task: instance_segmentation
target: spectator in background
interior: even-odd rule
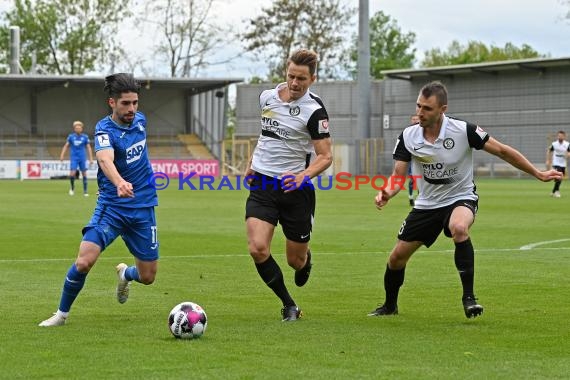
[[[567,164],[567,158],[570,151],[570,143],[566,139],[566,133],[563,131],[558,131],[557,136],[557,140],[553,142],[547,150],[546,163],[547,170],[548,169],[552,168],[560,172],[564,176]],[[561,198],[560,189],[562,178],[554,180],[554,186],[552,190],[551,196],[557,198]]]
[[[84,196],[88,197],[87,186],[87,171],[85,150],[87,150],[89,157],[89,164],[91,165],[93,161],[93,155],[88,135],[83,132],[84,124],[80,121],[74,121],[73,126],[74,132],[68,135],[66,142],[62,149],[60,156],[60,161],[63,161],[66,152],[69,147],[70,151],[70,161],[69,174],[70,184],[69,195],[74,195],[76,174],[77,176],[77,170],[81,171],[83,178],[83,188]]]

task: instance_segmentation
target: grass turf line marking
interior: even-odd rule
[[[216,254],[204,255],[206,254],[194,255],[166,256],[161,256],[158,260],[181,259],[185,259],[224,258],[234,258],[249,257],[249,254],[243,254],[237,253],[235,254]],[[0,259],[0,263],[33,262],[43,262],[74,261],[76,257],[74,255],[67,258],[40,258],[18,259]],[[532,250],[534,247],[531,243],[530,248],[524,248],[525,246],[517,248],[503,248],[497,249],[493,248],[485,249],[476,249],[476,252],[517,252],[523,250]],[[128,256],[102,256],[98,258],[98,261],[113,261],[130,258],[134,257],[130,255]],[[386,255],[390,254],[390,251],[362,251],[358,252],[349,253],[347,254],[354,255],[379,254]],[[318,252],[319,255],[346,255],[347,252]],[[453,253],[455,249],[451,249],[447,250],[426,250],[427,252],[434,253]],[[540,248],[541,250],[550,251],[568,250],[570,248],[564,247],[560,247],[558,248]],[[561,239],[544,243],[550,243],[566,241],[570,241],[570,239]]]
[[[519,250],[530,250],[534,248],[539,246],[551,244],[561,242],[570,241],[570,239],[559,239],[557,240],[543,241],[525,245],[520,247]]]

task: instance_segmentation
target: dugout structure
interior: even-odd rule
[[[8,74],[0,77],[0,156],[12,158],[24,158],[28,156],[39,158],[49,158],[48,150],[51,140],[61,149],[65,141],[65,137],[72,132],[72,121],[81,120],[85,125],[84,131],[92,137],[96,122],[109,112],[103,91],[104,77],[76,76],[55,76]],[[149,138],[158,143],[176,141],[183,145],[186,136],[196,136],[199,140],[216,159],[221,156],[222,144],[227,124],[228,85],[241,82],[241,78],[202,79],[186,78],[155,78],[135,77],[141,82],[140,109],[147,117],[149,127],[147,131]],[[183,152],[172,151],[172,157],[181,156]],[[13,154],[9,154],[10,149],[15,149]],[[19,153],[18,157],[11,157]]]

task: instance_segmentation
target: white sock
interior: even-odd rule
[[[58,309],[56,313],[59,317],[63,317],[65,320],[68,316],[69,312],[63,312]]]

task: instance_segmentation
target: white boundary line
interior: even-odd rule
[[[223,258],[233,258],[250,257],[249,254],[237,254],[215,254],[207,255],[203,254],[197,255],[167,256],[161,256],[159,260],[182,259],[200,259]],[[558,240],[548,241],[535,243],[523,246],[519,248],[504,248],[496,249],[492,248],[488,249],[475,249],[476,252],[485,252],[489,253],[496,252],[515,252],[523,250],[530,250],[537,246],[544,245],[557,242],[570,241],[570,239],[562,239]],[[75,260],[75,256],[71,256],[66,258],[40,258],[18,259],[0,259],[0,263],[33,262],[48,262],[67,261],[72,262]],[[369,254],[388,255],[390,251],[362,251],[353,253],[341,252],[318,252],[318,255],[365,255]],[[132,258],[132,256],[100,256],[98,260],[118,260],[126,258]],[[444,250],[433,250],[425,249],[426,252],[435,253],[453,253],[454,249]],[[566,250],[570,250],[570,248],[564,247],[558,248],[541,248],[541,250],[555,251]]]
[[[543,241],[530,244],[522,246],[518,249],[523,250],[530,250],[536,247],[549,244],[561,242],[570,241],[570,239],[559,239],[557,240]]]

